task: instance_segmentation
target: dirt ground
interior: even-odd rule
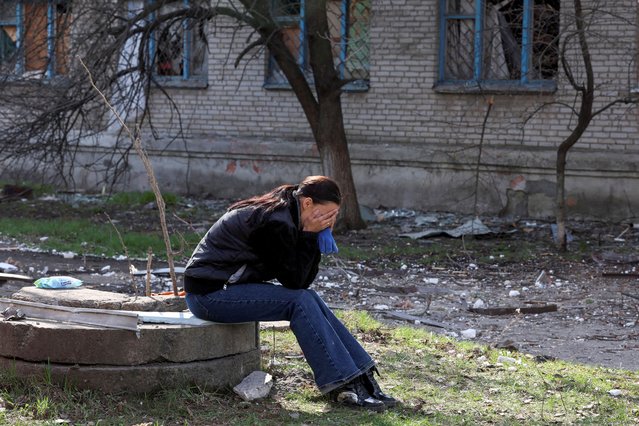
[[[366,230],[348,232],[335,237],[342,253],[325,257],[314,287],[333,308],[340,309],[365,309],[388,324],[408,324],[465,339],[536,356],[539,360],[556,358],[609,367],[639,370],[639,326],[639,252],[639,221],[632,220],[611,224],[588,221],[570,221],[570,252],[560,256],[552,244],[551,223],[537,220],[509,220],[502,218],[480,218],[492,232],[481,236],[457,238],[444,235],[416,238],[401,235],[432,229],[451,230],[469,218],[443,213],[429,213],[381,208],[368,212],[369,226]],[[33,242],[16,241],[6,236],[6,230],[0,229],[0,262],[15,265],[20,273],[36,278],[48,275],[69,275],[82,279],[86,287],[130,293],[143,291],[144,279],[129,276],[127,259],[72,256],[34,250]],[[1,216],[26,215],[43,218],[87,215],[100,209],[77,208],[76,204],[50,199],[2,202],[0,208]],[[188,228],[203,233],[229,204],[223,200],[191,200],[180,205],[178,209],[189,210]],[[121,229],[153,229],[158,212],[145,207],[130,211],[115,209],[108,213]],[[0,297],[7,297],[27,283],[8,281],[0,285]],[[152,291],[170,290],[170,281],[155,276]],[[137,269],[144,270],[147,263],[141,259],[130,261]],[[185,220],[174,220],[171,227],[188,226]],[[345,252],[352,260],[358,252],[363,259],[346,261]],[[167,266],[156,262],[154,268]]]

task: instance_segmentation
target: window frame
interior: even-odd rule
[[[529,79],[533,41],[533,10],[534,0],[522,0],[523,15],[521,45],[521,77],[517,80],[510,79],[496,80],[482,79],[482,65],[484,61],[483,38],[483,28],[485,17],[486,0],[474,0],[475,8],[474,14],[447,14],[447,0],[439,0],[439,59],[437,80],[433,89],[439,93],[469,93],[522,94],[534,93],[549,94],[554,93],[557,89],[556,79]],[[445,70],[447,53],[446,49],[447,43],[446,34],[449,20],[459,20],[462,19],[470,19],[474,20],[473,49],[473,77],[469,80],[454,80],[445,78]]]
[[[208,56],[206,54],[203,62],[201,74],[192,74],[191,69],[191,58],[193,50],[193,29],[189,28],[189,23],[187,19],[182,22],[182,28],[185,35],[182,41],[182,75],[162,75],[158,74],[156,69],[157,51],[157,37],[154,31],[149,40],[149,54],[152,64],[152,78],[159,84],[164,87],[171,87],[200,89],[208,87]],[[183,5],[185,8],[189,7],[191,0],[183,0]],[[154,12],[149,15],[149,20],[154,20],[156,15]],[[148,4],[154,4],[157,0],[143,0]]]
[[[45,80],[50,80],[57,76],[63,76],[67,74],[56,72],[56,66],[58,61],[56,49],[56,36],[57,32],[56,17],[56,7],[61,0],[35,0],[34,3],[46,3],[47,8],[46,13],[47,21],[46,25],[47,33],[46,38],[47,44],[46,48],[47,54],[47,60],[46,69],[43,70],[42,75]],[[24,49],[25,39],[25,7],[24,3],[31,0],[17,0],[16,3],[15,21],[13,23],[16,27],[16,46],[17,58],[14,71],[6,74],[17,79],[27,74],[26,54]],[[2,25],[9,25],[9,21],[3,21]]]
[[[300,14],[295,17],[282,16],[273,18],[276,22],[285,23],[293,23],[297,22],[299,29],[299,47],[298,64],[309,82],[313,82],[312,70],[307,62],[308,56],[308,43],[306,39],[306,21],[305,16],[306,0],[299,0],[300,4]],[[350,26],[349,17],[349,8],[351,0],[339,0],[341,13],[340,18],[340,51],[339,56],[340,62],[337,70],[340,79],[343,79],[346,71],[346,65],[349,30]],[[292,90],[289,81],[282,82],[270,81],[269,80],[277,68],[277,63],[267,49],[267,54],[264,79],[263,88],[269,90]],[[370,71],[369,78],[354,80],[343,86],[342,90],[345,92],[365,92],[369,90],[370,86]],[[266,0],[271,2],[274,0]]]

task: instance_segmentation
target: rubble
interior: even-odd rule
[[[322,259],[318,278],[312,286],[334,310],[363,309],[384,322],[426,328],[434,332],[466,339],[461,331],[476,330],[475,342],[492,344],[511,340],[511,348],[545,357],[549,356],[624,368],[639,368],[639,359],[631,355],[639,346],[636,327],[639,290],[636,284],[637,265],[633,262],[639,237],[639,229],[622,224],[598,224],[574,222],[570,224],[571,234],[580,247],[573,247],[573,260],[558,256],[548,244],[552,226],[549,221],[528,219],[514,222],[500,218],[485,217],[477,218],[491,233],[479,235],[464,234],[461,241],[445,235],[406,239],[402,234],[417,234],[434,229],[448,231],[464,227],[474,217],[437,212],[421,212],[398,209],[371,209],[376,216],[367,229],[335,235],[340,248],[351,246],[365,254],[360,258],[346,257],[343,253]],[[86,288],[99,289],[132,295],[145,293],[146,259],[131,260],[138,272],[131,275],[127,258],[120,256],[109,258],[55,255],[7,238],[0,235],[0,260],[13,265],[20,263],[19,272],[40,276],[65,274],[82,279]],[[162,265],[157,265],[151,278],[152,291],[158,294],[171,288],[162,271]],[[19,286],[16,281],[8,281],[0,287],[0,292]],[[205,232],[208,224],[201,219],[192,226]],[[529,247],[520,252],[522,241]],[[225,207],[219,202],[214,208]]]
[[[241,381],[241,383],[233,387],[233,391],[241,397],[245,401],[251,401],[267,397],[269,394],[273,385],[273,379],[271,375],[262,371],[254,371]]]

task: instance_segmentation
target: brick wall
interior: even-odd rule
[[[528,182],[523,187],[539,207],[529,208],[530,215],[551,216],[556,148],[577,121],[570,111],[576,96],[562,72],[557,80],[558,90],[553,94],[493,94],[494,103],[486,125],[481,161],[477,161],[482,126],[490,94],[441,94],[433,89],[437,79],[438,55],[438,0],[372,0],[370,89],[363,93],[343,94],[344,118],[360,202],[374,206],[380,204],[411,208],[471,211],[476,178],[480,183],[479,210],[492,213],[507,210],[508,192],[516,182]],[[208,89],[169,89],[172,99],[179,105],[185,139],[163,151],[167,170],[173,174],[166,182],[178,189],[188,180],[190,190],[222,195],[244,196],[279,182],[298,180],[304,173],[321,173],[309,126],[292,92],[263,89],[265,62],[264,53],[259,51],[251,61],[243,60],[237,69],[232,66],[246,39],[247,32],[234,33],[230,19],[220,18],[211,25]],[[637,157],[639,153],[639,131],[635,109],[621,103],[598,115],[569,155],[567,189],[574,201],[573,213],[598,216],[610,215],[611,201],[619,210],[611,215],[625,218],[639,207]],[[613,2],[585,2],[584,7],[602,3],[607,10],[594,19],[588,38],[597,87],[595,110],[616,99],[626,97],[637,82],[634,58],[637,36],[636,1],[620,0]],[[154,124],[164,139],[177,134],[177,117],[166,108],[166,100],[156,93],[152,109]],[[561,22],[564,27],[572,20],[571,1],[562,0]],[[577,63],[578,54],[574,49],[568,54],[579,82],[584,76]],[[183,158],[177,166],[168,166],[170,156]],[[153,142],[159,147],[165,147],[166,140]],[[531,117],[542,104],[549,105]]]

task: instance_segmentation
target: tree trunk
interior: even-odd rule
[[[319,132],[317,140],[324,174],[334,179],[338,184],[342,192],[342,200],[340,212],[340,220],[337,227],[338,230],[342,228],[351,229],[364,229],[365,225],[360,212],[354,182],[352,176],[350,157],[342,117],[341,101],[339,96],[331,96],[324,99],[320,98]]]
[[[310,65],[312,70],[319,107],[319,119],[314,133],[322,164],[324,174],[334,179],[340,187],[342,192],[342,201],[340,217],[338,228],[355,229],[364,229],[365,224],[361,217],[353,178],[349,153],[343,120],[343,115],[341,103],[342,83],[335,68],[327,15],[326,0],[317,0],[306,3],[307,36],[310,56]]]
[[[282,33],[275,23],[266,17],[270,16],[270,1],[240,0],[258,24],[256,27],[292,88],[306,116],[319,151],[323,173],[336,181],[342,192],[341,212],[337,227],[348,229],[361,229],[366,226],[361,217],[354,185],[341,105],[341,89],[342,83],[335,68],[328,24],[326,0],[315,0],[307,2],[304,9],[307,32],[308,49],[315,87],[315,93],[282,37]]]
[[[555,244],[557,244],[559,251],[565,252],[567,248],[566,221],[565,192],[565,169],[567,154],[567,150],[558,149],[557,153],[556,168],[556,219],[557,231]]]
[[[563,252],[567,251],[566,219],[565,190],[565,171],[568,152],[585,132],[593,117],[594,89],[594,76],[591,58],[585,33],[585,24],[581,0],[574,0],[575,22],[586,78],[585,84],[578,84],[574,78],[570,65],[566,58],[565,49],[561,54],[562,65],[568,79],[573,87],[581,96],[577,124],[571,133],[560,145],[557,151],[556,174],[556,205],[557,243],[559,250]]]

